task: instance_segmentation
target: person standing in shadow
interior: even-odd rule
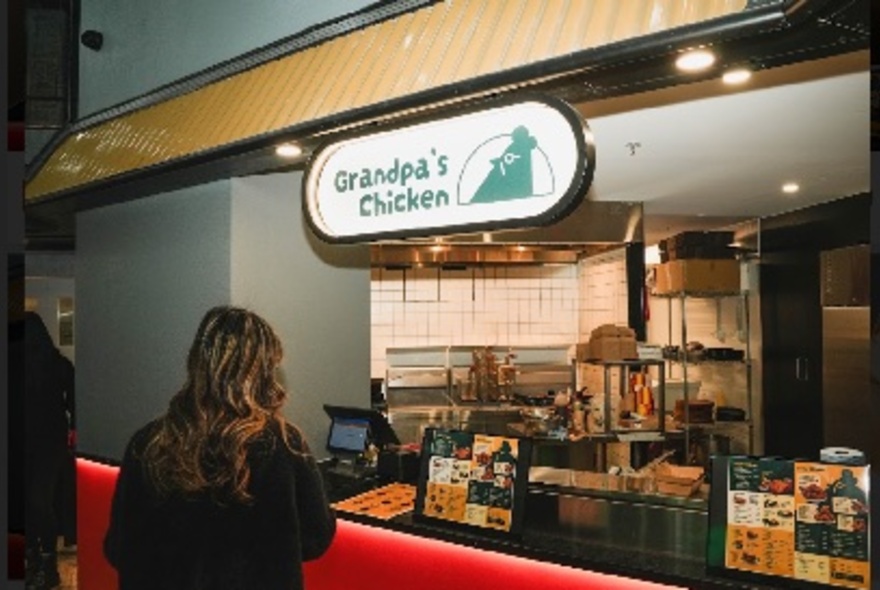
[[[33,312],[26,312],[24,323],[25,350],[25,466],[26,588],[36,590],[52,589],[60,584],[57,556],[57,545],[59,533],[59,520],[55,510],[56,495],[68,452],[69,437],[74,427],[74,366],[55,346],[41,317]]]
[[[270,324],[254,313],[238,307],[223,306],[210,309],[201,321],[187,356],[185,383],[170,400],[167,411],[138,430],[127,444],[112,500],[109,529],[104,540],[104,554],[118,572],[121,590],[302,590],[303,582],[302,562],[321,556],[329,547],[336,531],[336,519],[326,497],[320,472],[300,430],[280,413],[287,397],[277,375],[282,356],[282,344]]]

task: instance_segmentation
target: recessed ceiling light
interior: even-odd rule
[[[794,194],[799,191],[800,187],[797,183],[793,182],[788,182],[782,185],[782,191],[787,194]]]
[[[743,83],[750,79],[752,73],[749,69],[743,68],[738,68],[727,71],[723,74],[722,79],[723,82],[731,85]]]
[[[277,155],[284,158],[294,158],[298,157],[302,155],[303,151],[301,147],[294,143],[285,143],[277,146],[275,150],[276,154]]]
[[[715,56],[712,52],[702,49],[685,52],[677,58],[675,63],[677,68],[686,72],[695,72],[704,70],[715,64]]]

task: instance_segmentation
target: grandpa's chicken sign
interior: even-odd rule
[[[311,226],[324,241],[345,243],[498,230],[547,225],[570,213],[584,198],[592,180],[595,150],[590,130],[578,112],[564,102],[551,97],[532,97],[491,102],[481,108],[434,120],[357,136],[322,147],[313,157],[304,178],[304,207]]]

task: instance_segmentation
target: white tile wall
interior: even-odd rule
[[[465,345],[527,345],[568,344],[576,342],[579,310],[578,269],[575,264],[533,267],[500,267],[460,270],[418,269],[403,271],[373,269],[371,277],[372,321],[371,371],[373,377],[383,377],[385,373],[385,350],[391,347]]]
[[[626,251],[622,248],[596,256],[586,258],[579,263],[578,270],[580,296],[578,300],[580,304],[578,337],[580,341],[586,341],[594,328],[603,324],[628,325],[628,300],[626,276]]]
[[[595,327],[603,323],[627,324],[625,253],[620,250],[582,260],[577,264],[513,267],[469,268],[465,270],[416,269],[402,270],[373,269],[371,275],[372,321],[371,370],[373,378],[385,377],[385,349],[393,347],[468,345],[508,345],[515,346],[573,344]]]

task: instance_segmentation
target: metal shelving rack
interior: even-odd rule
[[[712,425],[690,423],[688,379],[688,365],[704,362],[717,362],[732,363],[740,361],[689,361],[686,348],[688,340],[686,305],[687,299],[710,299],[739,298],[742,307],[745,338],[744,364],[746,373],[746,411],[747,443],[748,453],[752,455],[754,438],[754,420],[752,394],[752,367],[749,292],[747,288],[738,291],[724,292],[700,292],[686,291],[664,294],[655,294],[656,297],[666,298],[668,303],[668,333],[671,339],[673,332],[672,310],[673,300],[678,299],[680,303],[681,331],[681,357],[678,361],[682,368],[684,411],[684,421],[682,428],[684,435],[685,454],[689,453],[692,430],[720,429],[714,421]]]
[[[625,436],[641,433],[656,433],[659,441],[663,439],[665,430],[664,410],[665,406],[665,385],[664,362],[660,360],[645,359],[643,360],[626,360],[612,361],[590,360],[584,363],[602,367],[604,372],[604,389],[603,393],[604,421],[605,435],[612,436],[614,440],[626,440]],[[650,371],[651,367],[658,367],[658,382],[656,406],[656,412],[658,420],[656,428],[630,428],[614,427],[612,417],[612,380],[611,371],[615,368],[620,368],[618,388],[621,394],[627,390],[629,386],[628,380],[632,372],[641,372],[644,368]],[[624,434],[624,439],[619,437]]]

